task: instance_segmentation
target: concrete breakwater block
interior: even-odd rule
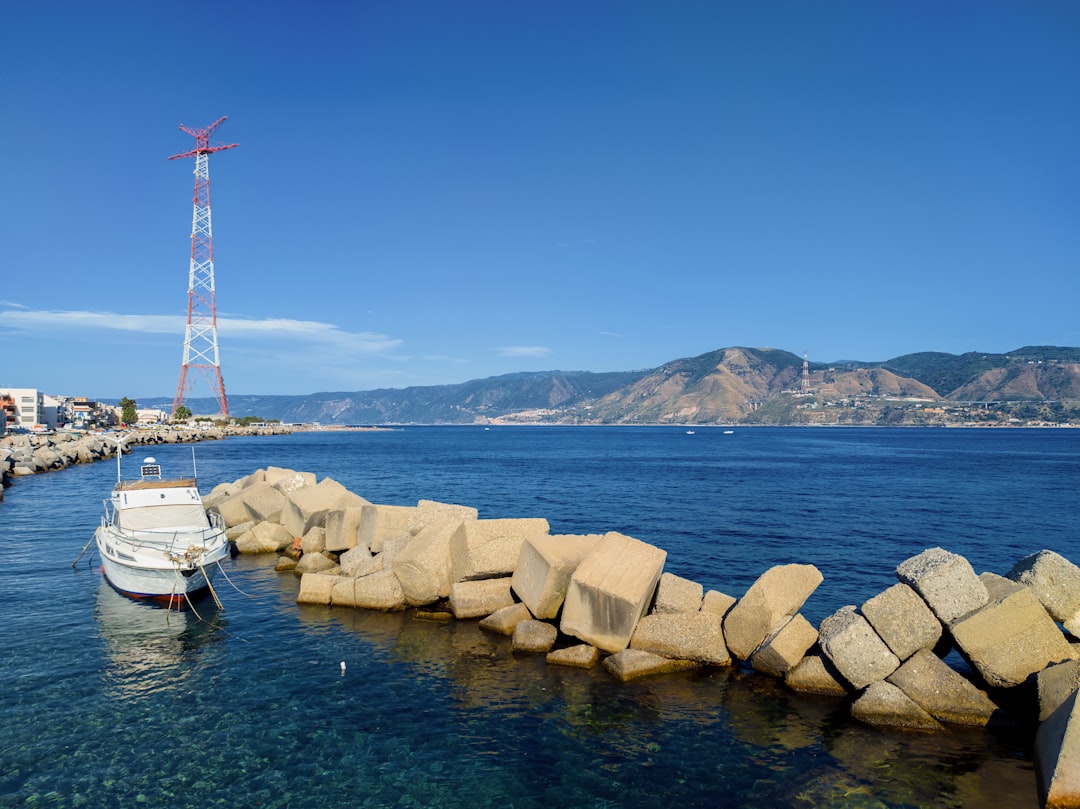
[[[479,629],[497,634],[512,636],[517,625],[523,621],[534,619],[526,605],[519,602],[500,609],[482,619],[479,623]]]
[[[281,521],[294,537],[302,537],[313,526],[324,526],[326,514],[333,509],[365,504],[367,501],[352,493],[341,484],[329,478],[325,478],[316,485],[303,487],[289,493],[282,508]]]
[[[294,540],[293,535],[283,526],[278,523],[264,522],[254,524],[251,529],[238,536],[235,540],[236,549],[241,553],[262,553],[279,552],[291,546]]]
[[[851,716],[869,725],[880,727],[904,728],[915,730],[941,730],[942,726],[936,719],[907,695],[899,687],[882,680],[871,683],[859,697],[851,704]]]
[[[531,618],[520,622],[515,627],[512,634],[512,651],[518,652],[547,654],[554,647],[558,634],[557,628],[549,623]]]
[[[937,720],[944,723],[981,727],[986,725],[999,710],[989,697],[929,650],[920,650],[886,679],[896,686]]]
[[[1080,696],[1074,691],[1038,728],[1035,743],[1035,757],[1041,803],[1048,809],[1074,809],[1080,806],[1080,747]]]
[[[771,568],[761,575],[727,613],[724,619],[724,634],[730,652],[741,660],[748,660],[760,644],[800,609],[824,578],[814,565],[790,564]]]
[[[964,615],[985,605],[989,599],[986,589],[968,561],[963,557],[940,548],[931,548],[902,562],[896,569],[896,574],[900,582],[908,585],[920,595],[942,623],[948,624]]]
[[[526,537],[521,545],[518,558],[513,570],[511,586],[514,592],[528,608],[532,615],[539,619],[554,619],[563,605],[571,577],[579,564],[595,547],[603,535],[542,535]]]
[[[1080,567],[1053,551],[1043,550],[1023,559],[1007,574],[1007,578],[1030,587],[1053,619],[1062,623],[1065,629],[1075,637],[1080,638]]]
[[[863,616],[859,614],[853,604],[841,608],[823,620],[819,629],[819,644],[823,654],[827,657],[845,680],[856,690],[863,688],[876,681],[883,680],[900,666],[900,661],[877,634]]]
[[[406,546],[393,559],[393,569],[400,581],[408,603],[420,606],[433,603],[450,595],[451,580],[450,539],[463,522],[462,514],[451,511],[440,512],[436,518],[424,525]]]
[[[722,631],[722,618],[717,614],[700,612],[656,613],[645,616],[639,621],[630,641],[630,648],[649,652],[667,658],[694,661],[711,665],[727,665],[732,661],[725,644]]]
[[[638,623],[650,604],[666,559],[666,552],[654,546],[615,532],[609,532],[598,541],[593,549],[578,565],[571,578],[563,608],[560,628],[564,634],[576,637],[612,654],[626,648]]]
[[[451,573],[454,582],[476,580],[512,575],[523,544],[529,538],[549,534],[549,522],[543,518],[464,520],[450,539]]]
[[[358,529],[357,543],[367,545],[373,554],[381,552],[385,543],[402,535],[411,535],[410,525],[415,519],[416,507],[366,503],[362,505]]]
[[[546,662],[551,665],[559,665],[577,668],[592,668],[599,662],[600,656],[599,650],[588,644],[579,644],[551,651],[546,655]]]
[[[666,613],[695,612],[701,610],[704,593],[704,589],[701,584],[665,571],[661,576],[658,584],[652,612],[662,614]]]
[[[797,613],[765,640],[751,656],[748,662],[758,672],[781,678],[791,669],[798,664],[818,640],[818,631],[802,615]]]
[[[1031,589],[1024,585],[991,573],[985,573],[979,578],[988,594],[988,602],[984,607],[950,624],[949,631],[962,654],[991,686],[1008,687],[1021,684],[1031,675],[1054,663],[1072,659],[1070,645]]]
[[[796,692],[829,696],[844,697],[849,693],[849,687],[828,660],[820,654],[809,653],[784,675],[785,686]]]
[[[359,529],[363,506],[351,506],[344,508],[334,509],[327,512],[325,520],[325,532],[326,550],[333,552],[341,552],[346,551],[357,546]]]
[[[604,659],[603,666],[613,677],[621,682],[626,682],[647,676],[693,670],[699,667],[698,663],[686,660],[673,660],[646,651],[626,648]]]
[[[510,576],[500,578],[475,581],[457,582],[451,585],[448,606],[456,619],[480,618],[487,616],[500,609],[514,604],[510,588]]]
[[[894,654],[903,662],[922,649],[933,649],[941,638],[943,629],[941,623],[920,596],[909,585],[898,583],[863,603],[861,613]]]

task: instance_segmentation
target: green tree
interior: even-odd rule
[[[191,410],[185,405],[179,405],[173,414],[173,421],[185,421],[190,418],[191,418],[192,414]]]
[[[121,418],[124,423],[130,425],[136,424],[138,420],[137,411],[137,402],[125,397],[120,400],[119,405],[121,409]]]

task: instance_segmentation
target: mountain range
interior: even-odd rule
[[[771,348],[730,347],[672,361],[653,369],[600,373],[580,371],[523,372],[446,385],[300,395],[236,395],[228,398],[232,417],[255,416],[284,422],[353,425],[515,423],[589,424],[943,424],[961,422],[1080,422],[1080,347],[1031,346],[1000,354],[973,352],[958,355],[935,352],[914,353],[881,362],[843,361],[813,364],[788,351]],[[185,403],[195,414],[217,412],[214,399],[185,399]],[[171,399],[139,400],[139,407],[170,409]]]

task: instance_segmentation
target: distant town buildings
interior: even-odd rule
[[[120,423],[121,419],[119,408],[80,397],[54,397],[34,388],[0,388],[0,435],[10,432],[44,432],[62,428],[77,429],[108,428]],[[141,424],[145,413],[147,423],[165,420],[166,416],[160,409],[139,411]]]

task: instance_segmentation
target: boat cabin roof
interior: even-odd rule
[[[115,490],[133,490],[148,489],[171,488],[185,488],[194,487],[198,484],[195,479],[175,479],[171,480],[151,479],[141,479],[139,480],[131,480],[121,481],[116,484]]]

